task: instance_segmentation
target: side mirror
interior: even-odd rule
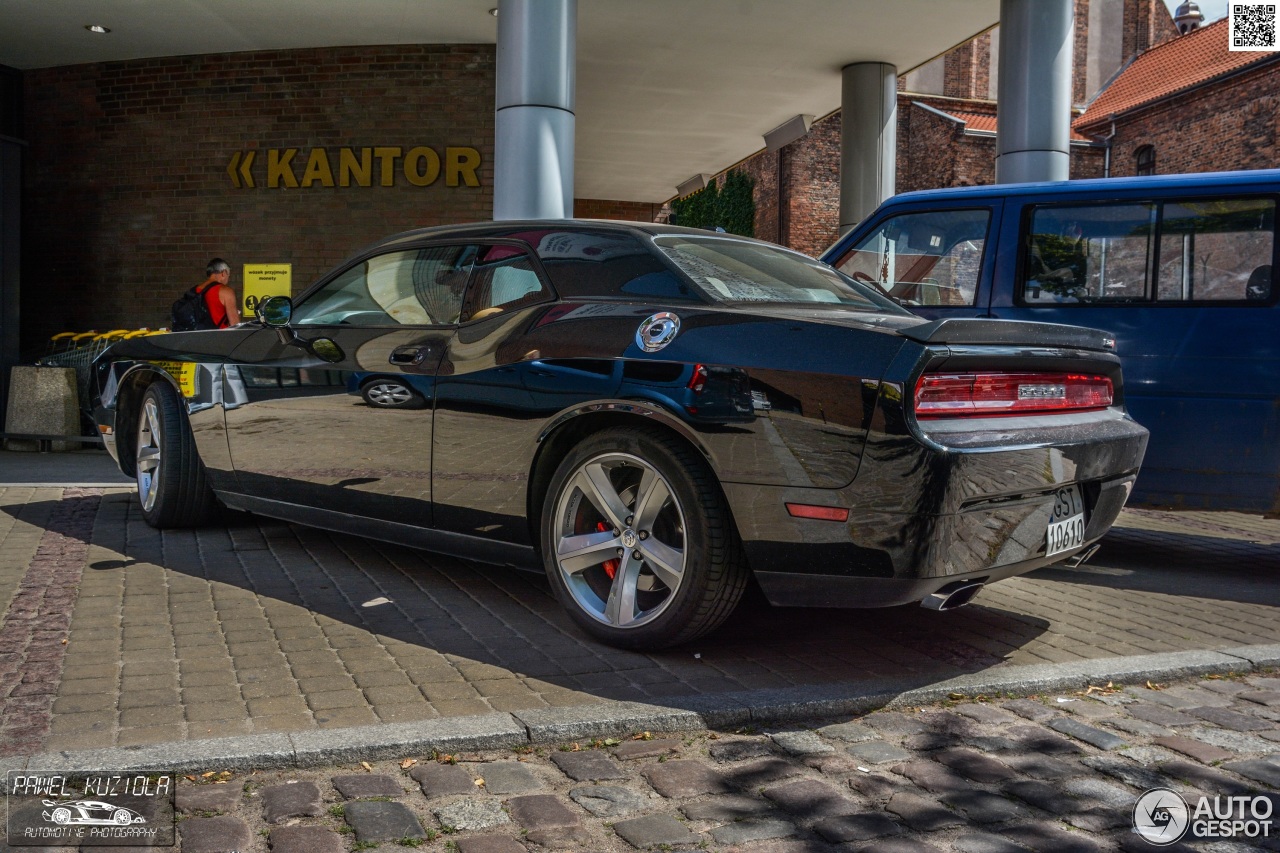
[[[305,347],[315,356],[328,363],[335,364],[344,360],[345,354],[337,343],[328,338],[321,337],[311,341],[306,342]]]
[[[256,311],[258,319],[266,326],[276,328],[282,328],[287,326],[291,320],[292,310],[291,298],[284,296],[272,296],[258,304]]]

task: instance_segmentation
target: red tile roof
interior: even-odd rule
[[[938,111],[965,125],[966,131],[995,134],[997,130],[997,118],[996,114],[954,110],[945,110],[939,109]],[[1089,138],[1078,133],[1073,130],[1071,134],[1071,141],[1082,142],[1089,141]]]
[[[1229,19],[1224,18],[1188,34],[1170,39],[1139,55],[1102,91],[1073,124],[1076,129],[1103,125],[1109,118],[1176,93],[1194,88],[1227,73],[1258,63],[1276,59],[1276,52],[1232,51],[1228,49]]]

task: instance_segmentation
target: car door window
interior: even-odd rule
[[[506,245],[480,246],[473,267],[471,285],[466,302],[465,320],[479,319],[549,299],[551,295],[535,270],[531,257],[519,249]]]
[[[389,252],[365,259],[344,271],[300,302],[294,309],[293,322],[298,325],[351,325],[360,326],[445,325],[458,323],[466,285],[476,253],[476,246],[450,245]]]
[[[969,306],[974,304],[991,215],[989,209],[959,209],[908,213],[890,218],[835,262],[835,267],[855,279],[876,285],[880,290],[904,304],[936,306]]]

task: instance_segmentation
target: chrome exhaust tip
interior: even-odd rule
[[[1070,568],[1076,568],[1086,562],[1094,556],[1100,548],[1100,544],[1096,543],[1064,561],[1062,564]]]
[[[939,611],[951,610],[968,604],[973,598],[985,585],[985,580],[976,580],[972,581],[959,581],[945,586],[921,599],[921,606],[927,609]]]

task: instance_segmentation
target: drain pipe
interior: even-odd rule
[[[1109,134],[1103,138],[1105,144],[1104,159],[1104,178],[1109,178],[1111,175],[1112,141],[1116,133],[1116,123],[1113,115],[1111,118],[1111,130]]]

